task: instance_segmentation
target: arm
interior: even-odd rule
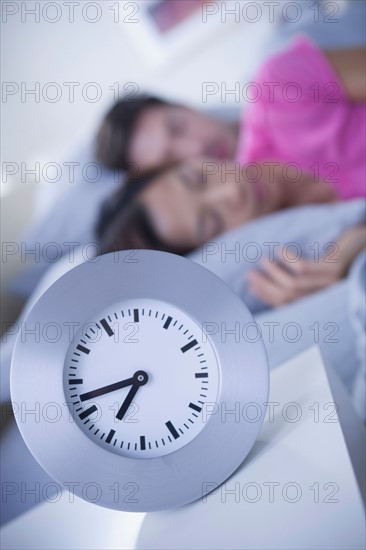
[[[331,50],[323,51],[325,55],[340,79],[349,98],[354,101],[366,101],[366,48],[360,47],[358,48],[335,50],[329,51]]]
[[[265,302],[273,306],[280,306],[327,287],[342,279],[347,273],[354,259],[366,245],[366,225],[360,225],[346,231],[335,243],[337,245],[331,260],[324,256],[318,261],[303,259],[295,262],[287,261],[276,262],[264,261],[262,265],[263,272],[253,271],[248,274],[249,285],[251,292]]]

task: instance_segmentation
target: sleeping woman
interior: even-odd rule
[[[260,70],[252,86],[252,98],[240,125],[215,120],[185,107],[170,104],[155,98],[145,98],[132,102],[122,102],[113,107],[103,122],[97,141],[97,153],[100,160],[111,168],[126,168],[130,163],[139,170],[106,206],[97,228],[105,252],[129,247],[152,248],[185,254],[218,235],[256,218],[284,208],[312,203],[331,202],[365,196],[366,172],[366,107],[365,50],[361,48],[326,51],[320,50],[307,36],[299,36],[288,50],[270,58]],[[316,263],[304,261],[286,266],[275,263],[264,263],[261,270],[250,273],[252,291],[269,304],[280,305],[330,284],[344,275],[352,259],[365,245],[364,227],[360,226],[344,236],[339,243],[339,261],[335,264]]]
[[[238,169],[238,164],[233,161],[227,161],[218,169],[217,164],[210,159],[195,158],[183,161],[133,177],[104,205],[97,227],[97,234],[103,253],[132,248],[153,249],[180,254],[187,254],[220,234],[234,229],[250,221],[285,208],[312,203],[325,203],[339,200],[341,193],[337,187],[324,182],[315,182],[313,178],[303,175],[294,181],[283,165],[266,163],[256,165],[255,174],[251,178],[248,170]],[[356,255],[365,247],[365,227],[360,225],[346,232],[338,242],[337,262],[333,263],[315,262],[304,260],[286,265],[273,262],[265,262],[260,271],[253,271],[250,275],[251,291],[265,302],[272,305],[280,305],[330,285],[344,276]]]

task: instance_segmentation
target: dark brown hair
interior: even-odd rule
[[[167,106],[171,104],[162,99],[153,96],[145,95],[141,95],[123,99],[114,105],[106,114],[99,129],[96,139],[95,150],[96,159],[106,167],[115,170],[128,170],[129,166],[129,151],[131,136],[139,116],[146,110],[153,107],[162,106]]]
[[[139,200],[140,194],[158,177],[162,175],[176,163],[173,163],[144,173],[131,175],[125,183],[104,203],[95,229],[96,237],[100,245],[102,254],[129,249],[145,249],[158,250],[183,255],[188,253],[193,249],[189,247],[184,247],[165,242],[157,233],[147,210]]]

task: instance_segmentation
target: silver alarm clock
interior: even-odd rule
[[[58,338],[18,339],[12,361],[11,381],[12,401],[47,410],[52,403],[59,412],[57,419],[42,415],[38,422],[31,416],[16,415],[19,428],[28,447],[42,467],[56,480],[67,487],[72,481],[75,494],[86,499],[83,488],[94,482],[101,489],[96,504],[120,510],[150,511],[179,506],[203,497],[208,488],[224,482],[241,463],[252,447],[260,429],[268,396],[269,377],[266,354],[261,340],[254,342],[224,336],[222,330],[239,322],[243,325],[254,321],[245,305],[217,276],[189,260],[172,254],[153,251],[126,251],[99,257],[94,263],[87,262],[73,269],[56,281],[39,299],[24,323],[43,327],[51,323],[59,328]],[[260,412],[254,422],[242,414],[229,414],[252,402]],[[116,497],[115,485],[134,487],[134,498]]]

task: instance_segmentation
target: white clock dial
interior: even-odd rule
[[[67,354],[64,367],[64,391],[73,417],[82,430],[92,441],[117,454],[137,458],[151,458],[169,454],[188,444],[203,430],[207,422],[205,406],[217,403],[220,383],[220,369],[216,354],[208,337],[203,338],[202,328],[187,314],[170,304],[155,300],[138,298],[117,303],[102,311],[88,322],[77,335]]]

